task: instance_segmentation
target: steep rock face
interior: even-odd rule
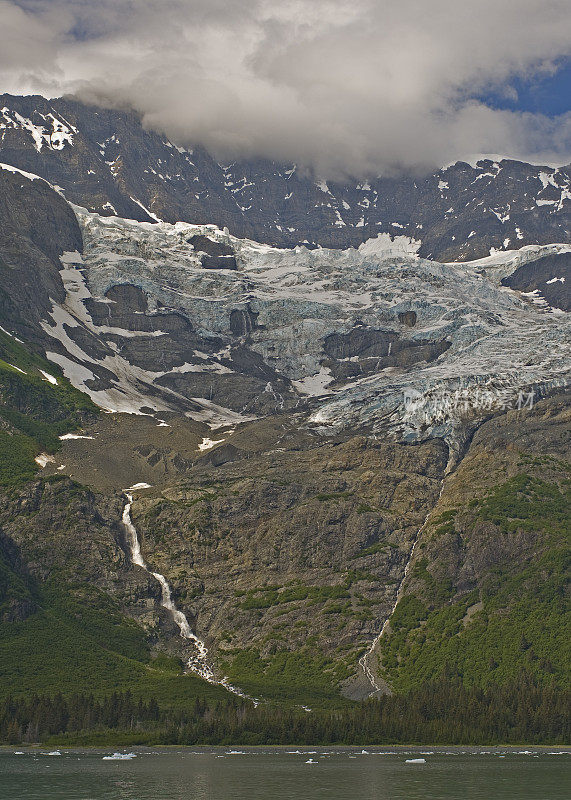
[[[566,311],[571,311],[571,253],[561,253],[543,257],[532,263],[521,265],[509,276],[502,280],[502,284],[527,294],[538,302],[542,299],[550,305]]]
[[[396,690],[401,690],[444,674],[461,676],[469,685],[514,681],[522,670],[533,673],[539,681],[564,681],[568,668],[568,640],[565,620],[568,613],[569,451],[571,407],[568,393],[543,400],[532,407],[497,415],[477,429],[467,453],[456,471],[445,480],[443,493],[420,536],[400,600],[385,636],[379,642],[382,672]]]
[[[76,217],[67,202],[56,193],[43,180],[30,180],[16,172],[0,169],[0,307],[1,323],[3,327],[16,330],[25,338],[37,341],[39,337],[39,323],[49,311],[53,301],[63,302],[65,293],[59,272],[62,268],[59,258],[64,251],[83,251],[82,238]]]
[[[124,526],[121,522],[125,498],[118,495],[101,494],[59,475],[28,484],[17,493],[0,494],[0,566],[6,565],[34,588],[31,597],[22,592],[21,587],[8,586],[7,597],[0,596],[0,618],[5,622],[23,621],[33,614],[50,608],[54,596],[63,610],[69,600],[70,611],[85,612],[85,635],[98,639],[98,615],[108,612],[114,615],[118,626],[127,619],[137,624],[131,629],[145,648],[138,655],[147,660],[150,652],[168,652],[185,660],[195,647],[181,639],[180,632],[171,615],[162,605],[161,585],[149,572],[132,563]],[[94,630],[89,630],[90,622],[94,624]]]
[[[197,696],[221,698],[226,691],[211,686],[191,675],[183,675],[183,665],[195,647],[182,639],[170,613],[163,608],[161,586],[146,570],[132,564],[125,541],[125,531],[120,522],[125,498],[95,493],[59,475],[58,479],[30,482],[16,491],[0,491],[0,696],[29,696],[36,692],[72,694],[78,692],[109,695],[113,691],[130,691],[136,696],[157,697],[167,705],[191,704]]]
[[[329,357],[322,362],[336,379],[346,380],[351,377],[360,377],[378,372],[389,367],[408,367],[418,362],[430,362],[438,358],[453,344],[445,339],[431,342],[425,339],[409,340],[400,340],[398,332],[376,330],[359,325],[346,334],[331,334],[324,340],[324,354]],[[413,312],[404,312],[408,319]]]
[[[0,509],[0,524],[6,549],[12,551],[11,562],[13,567],[23,566],[30,577],[40,584],[52,583],[69,586],[69,592],[75,586],[81,593],[81,587],[106,593],[117,601],[122,612],[137,619],[151,631],[156,633],[159,614],[160,588],[145,572],[133,567],[128,557],[120,521],[123,502],[117,497],[99,495],[65,478],[58,476],[50,481],[30,483],[18,493],[2,494]]]
[[[228,245],[205,236],[201,235],[189,237],[188,241],[201,256],[201,262],[202,266],[208,269],[235,269],[237,268],[234,250]]]
[[[200,147],[188,150],[176,146],[158,134],[143,129],[136,114],[98,108],[67,99],[47,100],[39,96],[21,97],[2,95],[0,99],[0,160],[35,173],[64,188],[69,200],[95,211],[145,221],[160,219],[170,222],[213,223],[228,228],[234,235],[284,247],[300,244],[338,248],[356,246],[377,234],[406,235],[421,241],[421,255],[442,261],[482,258],[495,250],[517,249],[523,245],[570,241],[571,192],[569,167],[556,169],[507,160],[481,160],[474,166],[461,162],[424,177],[377,178],[343,184],[318,180],[291,164],[280,164],[260,159],[221,165]],[[218,269],[222,256],[206,256],[207,262]]]
[[[244,451],[219,466],[205,457],[186,470],[183,479],[156,491],[151,489],[138,493],[132,511],[147,562],[167,576],[176,598],[219,663],[226,663],[230,676],[240,684],[239,663],[244,651],[254,651],[266,659],[281,653],[311,653],[338,662],[341,678],[354,671],[356,657],[372,638],[391,608],[417,530],[437,498],[447,459],[447,447],[437,440],[411,447],[358,437],[331,443],[299,439],[291,422],[281,424],[295,439],[282,438],[281,447],[258,453]],[[246,445],[255,434],[257,422],[241,435]]]

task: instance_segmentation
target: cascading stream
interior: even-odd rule
[[[384,622],[380,631],[365,654],[359,660],[359,665],[374,690],[367,695],[370,697],[383,691],[376,678],[369,664],[369,660],[378,646],[388,627],[391,619],[399,603],[403,596],[406,581],[421,534],[425,527],[432,512],[437,505],[442,495],[446,476],[451,463],[450,459],[443,479],[442,480],[438,497],[434,507],[429,510],[424,519],[422,524],[416,533],[410,553],[404,571],[403,576],[398,587],[394,603],[389,614]]]
[[[179,629],[181,637],[192,642],[195,648],[195,653],[188,658],[187,668],[209,683],[222,686],[230,692],[244,698],[252,699],[238,688],[231,685],[226,677],[217,679],[207,659],[208,651],[205,643],[192,632],[187,617],[174,603],[170,587],[165,577],[161,574],[149,569],[142,555],[137,531],[131,519],[131,511],[133,496],[125,491],[127,502],[124,507],[122,517],[122,522],[126,531],[132,563],[144,569],[155,578],[161,587],[161,605],[168,610]]]

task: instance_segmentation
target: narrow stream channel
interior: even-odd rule
[[[187,669],[213,685],[220,685],[228,691],[243,698],[252,699],[238,688],[230,684],[227,677],[217,678],[212,668],[208,662],[208,651],[205,643],[192,632],[186,615],[177,607],[172,598],[172,592],[167,580],[162,574],[152,571],[147,565],[142,555],[138,534],[131,518],[131,510],[133,499],[132,493],[124,492],[127,501],[123,509],[122,520],[125,530],[133,564],[143,568],[157,580],[161,587],[161,605],[170,613],[180,632],[180,636],[194,645],[194,651],[187,661]]]

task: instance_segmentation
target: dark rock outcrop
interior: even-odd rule
[[[400,339],[396,332],[376,330],[359,325],[346,334],[330,334],[324,341],[324,353],[328,358],[323,362],[337,380],[344,380],[377,372],[388,367],[408,367],[421,361],[434,361],[451,346],[451,342],[444,340],[436,341]],[[416,322],[415,312],[405,312],[413,315]]]
[[[404,312],[400,312],[398,315],[399,322],[404,325],[408,327],[415,327],[417,320],[417,315],[415,311],[409,311]]]
[[[39,96],[22,97],[0,96],[2,134],[0,160],[41,176],[64,189],[69,199],[96,212],[153,222],[158,218],[168,222],[214,223],[236,235],[279,246],[292,247],[299,244],[347,249],[381,233],[408,236],[421,241],[420,255],[442,261],[465,260],[487,256],[491,249],[512,249],[534,243],[569,242],[571,226],[570,166],[557,169],[505,159],[500,162],[481,160],[475,167],[463,162],[425,176],[376,177],[363,182],[323,182],[289,164],[282,164],[262,159],[244,160],[222,166],[200,146],[190,151],[179,148],[158,134],[143,128],[137,114],[89,106],[70,99],[47,100]],[[232,254],[211,253],[209,243],[204,250],[203,267],[219,269],[235,268]],[[31,136],[30,127],[35,125],[36,139]],[[55,132],[56,125],[68,133]]]
[[[231,311],[229,323],[231,332],[237,336],[245,336],[254,330],[258,327],[257,320],[259,313],[252,310],[248,304],[245,309],[235,309]]]
[[[62,267],[58,257],[66,251],[82,251],[83,247],[81,232],[75,216],[68,203],[42,180],[30,180],[14,172],[0,169],[0,314],[3,327],[16,331],[23,339],[37,341],[39,336],[39,323],[52,309],[52,300],[61,302],[66,297],[59,272]]]
[[[559,253],[543,257],[520,266],[509,276],[502,280],[502,285],[524,292],[532,292],[537,291],[538,295],[544,298],[549,305],[567,311],[571,311],[571,253]]]
[[[217,242],[202,235],[196,235],[188,239],[189,243],[193,245],[194,249],[201,254],[201,263],[204,268],[211,269],[236,269],[237,265],[233,249],[221,242]]]

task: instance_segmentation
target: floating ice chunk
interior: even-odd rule
[[[426,763],[426,760],[423,758],[414,758],[412,759],[407,759],[406,758],[405,763],[409,763],[418,764]]]
[[[136,754],[132,753],[122,753],[116,752],[111,755],[105,756],[101,760],[130,760],[136,758]]]

